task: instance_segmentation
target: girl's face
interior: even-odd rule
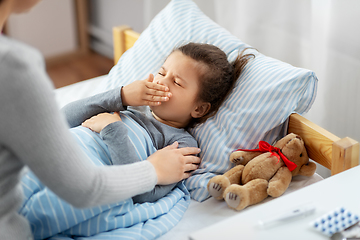
[[[174,127],[181,128],[186,127],[192,118],[198,118],[206,114],[210,104],[198,100],[200,71],[203,66],[198,62],[178,51],[174,51],[167,59],[155,77],[154,82],[168,87],[172,95],[169,100],[170,101],[163,102],[158,106],[152,106],[151,109],[155,118],[161,122]]]

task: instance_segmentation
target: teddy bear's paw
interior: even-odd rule
[[[244,157],[240,155],[240,152],[233,152],[230,156],[230,162],[235,163],[233,164],[239,165],[243,163],[244,161]]]
[[[244,187],[234,184],[233,184],[225,190],[224,194],[224,198],[228,206],[236,210],[241,210],[248,206],[249,204],[249,197],[248,193]]]
[[[229,207],[230,207],[234,209],[238,209],[237,208],[240,204],[241,199],[239,198],[241,197],[236,194],[231,192],[230,192],[226,194],[225,199],[225,200]]]
[[[230,161],[237,165],[243,164],[244,160],[244,157],[237,157],[239,158],[234,158]]]
[[[230,182],[228,178],[222,175],[218,175],[220,176],[216,176],[211,179],[210,180],[207,186],[208,191],[211,196],[218,200],[222,200],[224,191],[229,185],[230,187]]]
[[[220,184],[216,183],[210,183],[208,189],[209,192],[211,196],[215,198],[215,199],[222,200],[223,198],[223,194],[224,190]]]

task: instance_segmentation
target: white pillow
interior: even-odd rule
[[[206,187],[208,180],[216,174],[222,174],[232,166],[228,160],[230,153],[239,148],[256,148],[259,141],[264,140],[272,144],[278,138],[289,115],[294,112],[301,114],[309,110],[316,96],[317,78],[312,71],[296,67],[253,51],[257,57],[248,63],[236,84],[231,94],[215,116],[209,119],[203,124],[193,129],[192,133],[199,143],[201,150],[202,162],[199,169],[195,171],[191,177],[185,181],[193,199],[203,201],[209,196]],[[149,73],[156,74],[166,58],[175,47],[190,41],[213,44],[219,47],[227,54],[229,61],[233,61],[241,50],[249,46],[215,23],[205,15],[201,11],[192,0],[172,0],[152,21],[131,49],[124,53],[117,65],[112,68],[107,79],[103,84],[103,90],[111,89],[121,85],[125,85],[135,80],[145,79]]]

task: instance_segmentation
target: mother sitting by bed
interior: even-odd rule
[[[68,130],[67,123],[59,111],[53,95],[53,87],[45,71],[44,59],[35,49],[1,35],[0,40],[0,110],[1,114],[0,137],[0,232],[3,239],[32,239],[30,227],[26,219],[17,213],[23,197],[19,181],[23,168],[27,165],[39,179],[54,192],[62,198],[77,207],[87,207],[120,201],[151,190],[157,184],[168,184],[177,182],[189,176],[188,171],[196,169],[200,159],[192,155],[199,153],[199,148],[190,148],[176,149],[176,145],[170,146],[151,155],[147,160],[128,165],[114,166],[95,166],[89,162],[88,158],[78,145]],[[27,11],[40,0],[0,0],[0,30],[2,30],[6,19],[13,13],[19,13]]]

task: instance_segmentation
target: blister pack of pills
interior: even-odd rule
[[[346,209],[342,207],[335,209],[335,210],[323,215],[314,221],[310,223],[311,226],[322,233],[328,236],[331,236],[336,233],[342,231],[347,228],[359,222],[360,219],[359,216]]]

